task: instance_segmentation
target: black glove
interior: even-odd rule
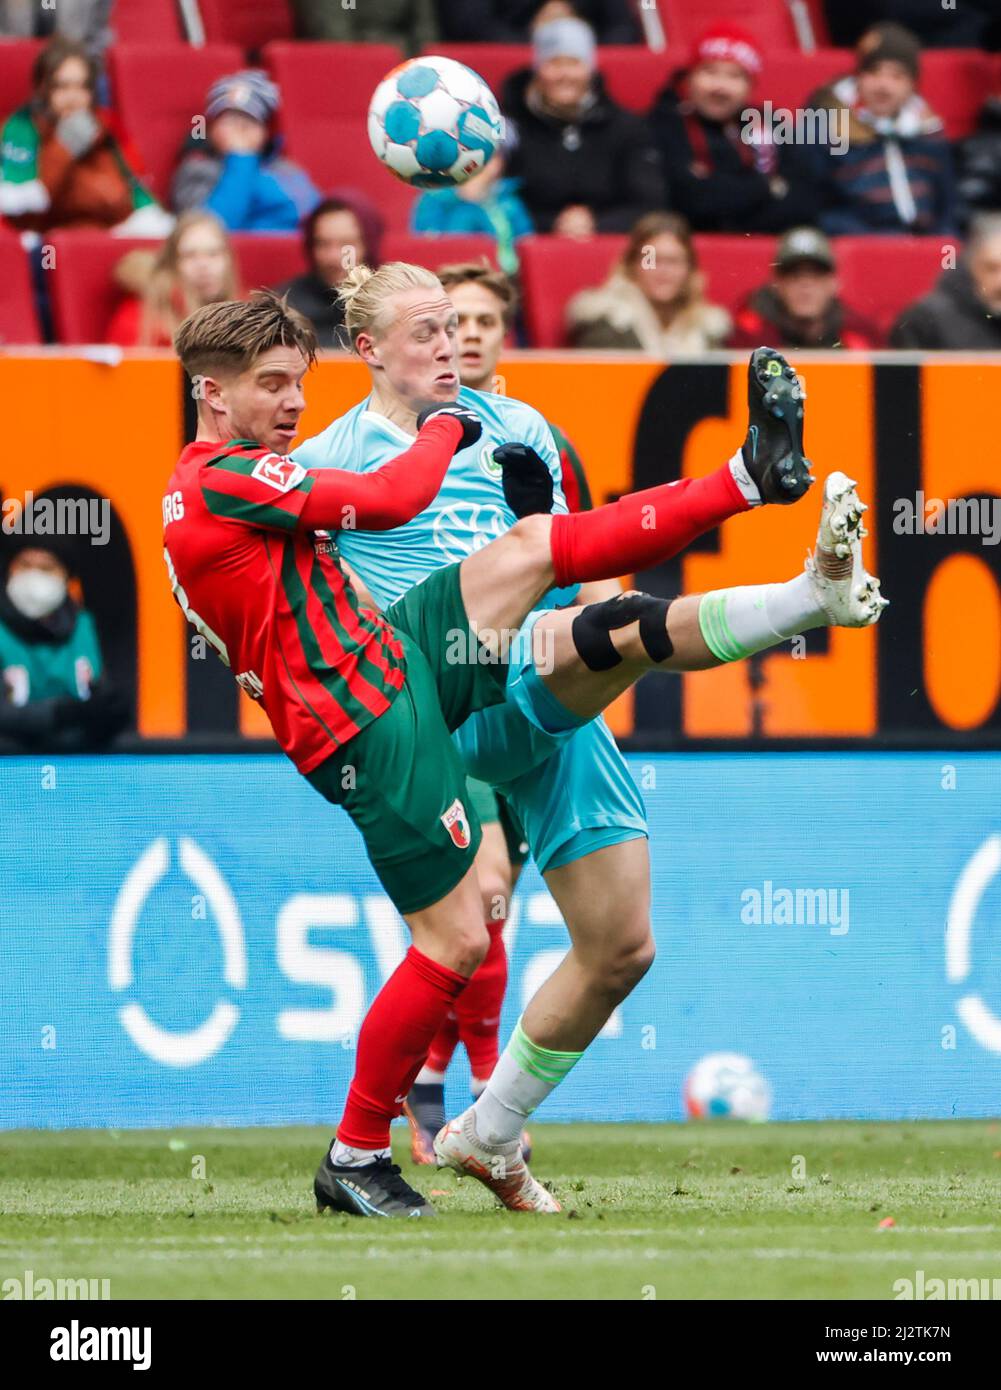
[[[554,480],[549,467],[533,448],[523,443],[505,443],[493,451],[494,462],[501,464],[504,495],[509,506],[518,518],[533,514],[548,514],[552,511],[554,499]]]
[[[417,416],[417,425],[418,431],[431,419],[440,415],[445,415],[455,419],[462,425],[463,436],[455,451],[471,446],[479,440],[482,432],[482,425],[478,416],[470,409],[456,403],[431,403],[423,408]]]

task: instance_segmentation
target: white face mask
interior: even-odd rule
[[[9,578],[7,585],[7,595],[13,605],[26,617],[32,620],[45,618],[55,611],[66,599],[67,589],[65,580],[57,575],[41,569],[23,569]]]

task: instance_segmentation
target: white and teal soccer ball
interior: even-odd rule
[[[373,150],[382,163],[400,179],[417,188],[437,188],[461,184],[485,166],[504,136],[504,121],[489,85],[469,67],[446,57],[427,56],[409,60],[392,70],[374,91],[368,114],[368,131]]]
[[[708,1055],[700,1060],[690,1072],[684,1084],[684,1101],[688,1118],[699,1119],[726,1118],[759,1122],[767,1120],[770,1112],[771,1094],[768,1083],[750,1058],[742,1054],[722,1052]]]

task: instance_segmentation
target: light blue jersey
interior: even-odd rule
[[[554,512],[568,512],[562,488],[560,460],[549,424],[534,408],[508,397],[462,388],[458,401],[474,410],[484,426],[479,442],[456,453],[439,492],[428,508],[404,525],[390,531],[338,531],[338,550],[383,609],[444,564],[460,561],[506,532],[517,521],[504,496],[500,469],[492,455],[500,444],[514,442],[529,444],[546,462],[554,476]],[[334,467],[362,473],[376,470],[414,444],[414,437],[371,409],[370,398],[337,419],[322,432],[297,447],[291,456],[304,468]],[[578,586],[549,592],[538,606],[548,608],[573,602]]]

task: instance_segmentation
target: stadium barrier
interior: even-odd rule
[[[224,758],[17,758],[0,762],[6,860],[17,866],[0,901],[0,943],[5,1025],[0,1046],[0,1128],[326,1123],[336,1120],[352,1067],[354,1037],[368,1002],[405,950],[405,928],[380,889],[345,813],[329,807],[276,755]],[[996,1115],[1001,1077],[1001,960],[993,938],[1001,907],[1001,755],[856,754],[631,755],[630,766],[650,810],[657,961],[544,1111],[551,1120],[674,1120],[681,1117],[682,1078],[700,1056],[723,1049],[750,1054],[773,1087],[775,1119],[950,1117]],[[562,956],[567,941],[554,903],[530,868],[507,930],[511,974],[502,1032],[506,1037],[523,1002]],[[468,1076],[463,1062],[450,1081],[450,1107],[462,1105]]]
[[[806,444],[819,476],[839,467],[851,473],[870,502],[868,556],[893,604],[879,628],[859,633],[817,631],[739,667],[675,679],[651,676],[612,710],[615,733],[661,747],[738,740],[847,740],[1001,746],[1001,502],[997,468],[996,400],[1001,389],[1001,362],[958,358],[926,360],[885,353],[849,359],[800,354],[810,393]],[[83,592],[96,615],[112,673],[137,690],[137,730],[146,738],[178,738],[187,734],[269,736],[268,722],[187,628],[164,579],[161,496],[192,419],[179,367],[165,355],[102,353],[96,359],[70,353],[0,356],[5,398],[18,403],[0,472],[3,503],[60,488],[110,499],[112,522],[109,544],[79,549]],[[502,361],[500,389],[533,403],[568,433],[582,454],[596,502],[673,477],[707,472],[731,454],[746,430],[746,358],[718,354],[706,362],[664,365],[628,356],[525,353]],[[811,502],[733,521],[669,565],[638,577],[640,585],[663,595],[788,577],[799,571],[815,535],[817,507]],[[365,394],[368,378],[359,363],[330,356],[311,374],[302,434],[316,433]]]

